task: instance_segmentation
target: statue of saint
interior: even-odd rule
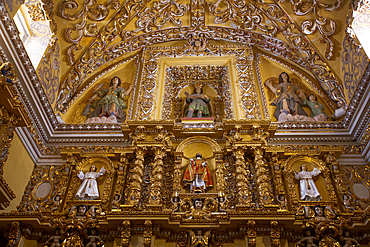
[[[315,118],[316,121],[326,121],[328,118],[327,114],[324,112],[325,108],[323,104],[319,103],[316,96],[312,94],[311,94],[306,98],[308,99],[304,99],[303,104],[309,106],[311,109],[311,117]]]
[[[126,113],[122,110],[128,108],[124,101],[130,93],[132,89],[132,85],[126,90],[121,87],[121,79],[116,76],[111,80],[109,87],[101,90],[92,96],[88,101],[89,103],[84,110],[83,115],[87,115],[86,123],[95,122],[111,122],[122,123],[126,118]],[[90,108],[94,109],[90,113]]]
[[[210,98],[205,94],[203,94],[203,91],[202,86],[196,86],[194,91],[192,95],[189,95],[189,93],[185,91],[186,99],[185,106],[185,110],[184,114],[189,118],[198,117],[198,118],[205,117],[209,117],[210,115],[210,110],[208,104],[206,104],[210,102]],[[187,106],[186,108],[186,104],[190,104]]]
[[[312,172],[308,172],[307,170],[307,166],[306,164],[302,164],[300,168],[300,172],[295,171],[295,177],[300,183],[300,200],[311,201],[317,201],[321,200],[321,197],[319,192],[312,178],[318,175],[322,172],[318,168],[314,168]]]
[[[77,176],[83,181],[80,186],[76,194],[76,198],[81,199],[95,199],[99,197],[99,194],[98,187],[96,179],[104,174],[106,170],[105,171],[104,166],[101,168],[99,172],[96,171],[97,169],[95,165],[91,165],[90,171],[85,174],[84,174],[81,170]]]
[[[209,187],[213,187],[213,184],[211,175],[208,168],[207,161],[203,161],[202,159],[202,155],[201,153],[197,153],[195,159],[190,159],[190,161],[186,169],[184,176],[183,182],[186,184],[190,184],[190,191],[192,192],[196,190],[199,190],[203,192]]]
[[[269,79],[265,84],[276,96],[275,100],[270,104],[276,107],[274,115],[278,120],[280,113],[309,116],[302,108],[303,100],[301,99],[305,98],[304,92],[296,85],[292,84],[287,73],[283,71],[279,76],[279,84],[274,87]]]

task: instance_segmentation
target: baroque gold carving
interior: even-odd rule
[[[121,230],[120,237],[122,238],[121,241],[121,246],[124,247],[128,247],[130,243],[131,233],[131,225],[130,221],[126,220],[127,221],[123,221],[122,226],[123,229]]]
[[[154,163],[152,173],[152,177],[150,189],[149,204],[158,205],[162,204],[161,200],[162,196],[162,191],[163,183],[162,185],[163,177],[163,170],[164,168],[163,159],[166,154],[165,149],[164,147],[154,147]]]
[[[278,30],[275,26],[271,25],[265,25],[261,23],[264,17],[263,17],[261,12],[256,6],[252,4],[248,4],[247,1],[223,0],[218,0],[215,4],[208,3],[209,11],[216,17],[214,21],[216,25],[217,24],[226,23],[224,22],[230,21],[235,24],[238,28],[248,30],[253,30],[259,28],[263,32],[271,36],[275,36]]]
[[[266,165],[263,159],[264,151],[265,147],[253,147],[254,150],[255,160],[254,159],[255,165],[256,176],[257,186],[257,191],[259,195],[259,201],[260,205],[271,205],[272,199],[273,199],[272,194],[270,189],[271,187],[269,179],[270,177],[266,168]]]
[[[132,175],[130,183],[130,186],[127,197],[127,204],[136,206],[139,204],[141,196],[141,189],[143,180],[144,170],[144,153],[146,149],[146,147],[137,147],[135,151],[136,159],[134,163],[134,166],[132,170]]]
[[[165,25],[170,22],[180,27],[182,26],[183,20],[176,18],[184,16],[187,12],[189,8],[186,4],[181,4],[176,1],[164,0],[160,0],[153,3],[155,5],[151,8],[148,7],[138,14],[138,19],[136,22],[137,29],[136,29],[131,32],[136,33],[140,31],[148,32],[152,32],[153,28],[160,29]]]
[[[342,0],[336,0],[334,4],[328,4],[321,1],[309,2],[311,1],[292,1],[291,3],[292,9],[296,15],[301,16],[306,16],[313,13],[313,19],[307,19],[301,23],[301,28],[303,33],[307,35],[313,34],[318,29],[320,36],[319,42],[327,44],[325,55],[328,60],[333,56],[334,43],[329,37],[336,32],[337,24],[333,19],[329,19],[320,14],[320,10],[324,10],[332,12],[338,9],[342,4]]]
[[[237,195],[238,205],[249,205],[251,202],[251,194],[248,187],[249,187],[247,179],[249,170],[247,172],[245,165],[244,152],[244,148],[242,147],[234,147],[233,149],[233,153],[236,159],[235,164],[236,169],[235,170]]]

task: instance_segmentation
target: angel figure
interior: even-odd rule
[[[60,247],[61,244],[60,243],[62,240],[61,231],[58,229],[56,229],[55,232],[55,234],[48,239],[46,243],[45,241],[45,246],[49,246],[50,244],[50,247]]]
[[[100,236],[98,236],[95,229],[93,229],[92,228],[90,236],[89,234],[88,236],[86,231],[85,234],[86,232],[86,240],[90,241],[86,244],[86,247],[95,247],[99,244],[100,245],[104,245],[104,241],[102,240]]]
[[[82,115],[88,116],[87,117],[86,123],[95,122],[109,122],[122,123],[126,118],[126,113],[122,110],[128,108],[124,101],[129,95],[132,89],[132,85],[131,84],[127,90],[121,87],[121,79],[116,76],[111,80],[109,87],[101,90],[90,98],[86,107],[84,110]],[[94,111],[89,111],[91,107]]]
[[[189,246],[209,246],[209,241],[211,237],[211,232],[210,230],[208,231],[203,235],[202,234],[202,230],[200,229],[196,230],[197,234],[190,230],[188,230],[191,240],[191,245]]]
[[[350,234],[348,230],[345,230],[343,236],[343,230],[340,230],[338,234],[339,236],[339,240],[344,243],[343,247],[353,247],[355,245],[356,247],[360,247],[361,246],[356,239],[350,237]]]
[[[104,174],[106,170],[105,171],[104,166],[101,168],[99,172],[97,172],[97,167],[93,164],[90,169],[90,171],[85,174],[84,174],[81,170],[77,176],[83,181],[80,186],[76,194],[76,198],[81,199],[95,199],[99,197],[99,194],[98,187],[96,179]]]
[[[303,246],[304,243],[306,243],[305,247],[317,247],[317,244],[316,246],[315,241],[318,241],[319,239],[318,233],[316,236],[312,236],[311,233],[311,232],[308,228],[305,232],[306,236],[302,238],[302,239],[297,242],[297,246]]]
[[[311,117],[315,119],[315,121],[326,121],[328,118],[327,114],[324,112],[325,108],[323,104],[319,103],[316,96],[312,94],[311,94],[306,98],[308,99],[304,99],[303,104],[309,106],[311,109]]]
[[[282,72],[279,76],[279,84],[274,87],[272,84],[272,78],[267,80],[265,83],[266,85],[276,96],[275,100],[270,104],[276,107],[274,114],[275,118],[279,120],[279,115],[282,113],[296,115],[301,115],[308,116],[308,114],[304,111],[302,107],[303,103],[303,98],[305,98],[304,92],[296,85],[295,85],[289,80],[289,76],[286,72]]]
[[[205,94],[203,94],[203,90],[202,85],[197,85],[199,86],[196,86],[192,95],[191,94],[190,96],[188,92],[185,92],[186,98],[184,105],[185,112],[184,113],[186,117],[190,118],[197,117],[199,118],[204,117],[208,117],[211,115],[210,112],[210,107],[206,104],[210,102],[210,98]],[[185,105],[190,104],[187,106]]]
[[[217,206],[218,204],[216,200],[212,198],[208,198],[204,200],[204,205],[202,200],[198,198],[193,201],[189,199],[183,199],[180,204],[182,210],[185,211],[186,220],[197,219],[204,219],[208,220],[211,218],[212,212],[216,211],[217,210]]]

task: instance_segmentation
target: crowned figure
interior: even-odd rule
[[[198,191],[203,192],[208,188],[213,186],[212,178],[208,167],[207,161],[203,161],[201,153],[197,153],[195,159],[190,159],[190,161],[186,169],[184,176],[183,183],[188,184],[190,184],[190,191],[192,192],[196,192]]]

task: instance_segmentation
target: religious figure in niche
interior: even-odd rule
[[[88,116],[87,117],[86,123],[99,122],[103,122],[122,123],[126,118],[126,114],[123,109],[128,108],[124,100],[127,99],[132,89],[132,85],[131,84],[127,90],[121,87],[121,79],[116,76],[111,80],[109,87],[101,90],[93,95],[88,101],[88,103],[84,110],[82,115]],[[93,111],[90,111],[92,107]]]
[[[99,172],[97,172],[97,167],[93,164],[90,169],[90,171],[85,174],[84,174],[81,170],[77,176],[83,181],[80,186],[76,194],[76,198],[81,199],[95,199],[99,197],[98,185],[96,179],[104,174],[106,170],[105,171],[104,166],[101,168]]]
[[[317,97],[311,93],[306,99],[306,94],[304,89],[299,86],[297,80],[295,79],[291,82],[287,73],[283,72],[279,76],[279,84],[276,84],[276,78],[269,78],[265,83],[274,97],[270,96],[273,100],[270,105],[277,106],[275,110],[274,115],[279,122],[294,121],[305,121],[309,122],[320,121],[327,121],[328,117],[324,111],[325,107],[317,101]],[[309,118],[305,110],[304,112],[303,106],[308,106],[311,110],[311,115]]]
[[[207,104],[210,102],[210,98],[205,94],[203,94],[203,90],[202,85],[196,85],[193,94],[191,95],[190,96],[188,92],[185,92],[186,98],[185,102],[184,103],[184,115],[189,118],[198,117],[198,118],[205,117],[210,117],[211,115],[211,107]]]
[[[306,164],[302,164],[300,168],[300,172],[295,171],[295,177],[300,183],[300,200],[311,201],[317,201],[321,200],[321,197],[319,192],[313,180],[313,177],[318,175],[322,172],[318,169],[314,168],[312,172],[308,172],[307,170],[307,166]]]
[[[267,80],[265,84],[276,96],[276,98],[271,104],[277,107],[276,108],[274,113],[274,115],[278,120],[280,113],[301,115],[308,116],[306,112],[303,110],[302,105],[303,104],[302,100],[305,96],[302,90],[296,85],[292,84],[287,73],[283,72],[279,75],[279,84],[273,87],[271,80]]]
[[[12,64],[8,62],[6,62],[0,65],[1,76],[0,74],[0,80],[3,84],[5,82],[7,83],[11,83],[17,80],[16,72],[15,71]]]
[[[190,159],[190,161],[186,169],[184,176],[183,183],[188,184],[190,184],[190,191],[193,192],[203,192],[208,188],[213,186],[212,178],[209,170],[207,161],[203,161],[201,153],[197,153],[195,159]]]
[[[322,103],[317,102],[317,98],[315,95],[311,94],[306,98],[308,99],[304,99],[304,105],[308,105],[311,109],[311,117],[315,118],[316,121],[326,121],[328,118],[327,114],[324,112],[325,108]]]

